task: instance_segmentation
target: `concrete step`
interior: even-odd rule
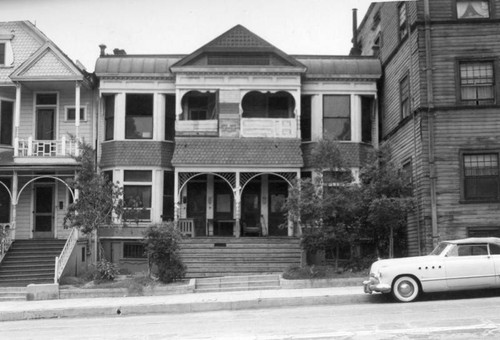
[[[197,279],[195,288],[196,292],[232,291],[245,290],[255,290],[280,289],[280,279],[279,275],[253,275],[251,276],[238,276],[218,277]]]

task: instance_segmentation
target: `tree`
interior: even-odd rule
[[[365,222],[369,228],[373,231],[373,236],[376,241],[378,256],[387,249],[387,254],[390,258],[394,257],[395,251],[395,241],[399,241],[403,245],[405,245],[405,237],[404,232],[406,229],[408,214],[413,210],[415,201],[413,197],[411,180],[395,165],[391,159],[391,154],[389,148],[383,148],[377,152],[376,161],[371,163],[365,167],[361,173],[361,186],[363,194],[364,205],[366,208]],[[401,236],[396,237],[397,233]]]
[[[74,191],[78,190],[79,194],[78,198],[70,205],[64,218],[64,227],[77,227],[85,234],[90,236],[94,232],[96,236],[96,246],[98,243],[98,230],[101,226],[108,225],[112,223],[113,216],[121,216],[123,212],[122,188],[108,179],[104,174],[97,171],[95,159],[95,150],[89,145],[85,143],[80,143],[80,147],[81,153],[76,159],[79,164],[75,180],[71,180],[69,184]],[[95,254],[96,260],[101,260],[101,251],[96,250],[97,254]]]

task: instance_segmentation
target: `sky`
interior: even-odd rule
[[[0,0],[0,21],[28,20],[32,22],[74,61],[79,60],[90,73],[94,70],[95,62],[100,53],[99,44],[106,44],[108,54],[115,48],[123,49],[129,54],[189,54],[236,25],[240,24],[286,53],[293,54],[347,55],[351,49],[352,28],[352,8],[358,8],[358,25],[361,21],[373,0]]]

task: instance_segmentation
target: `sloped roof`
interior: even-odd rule
[[[113,56],[104,56],[97,59],[95,69],[95,73],[98,77],[107,76],[129,76],[134,77],[155,76],[172,77],[173,75],[170,71],[170,67],[175,63],[179,61],[183,56],[177,55],[166,55],[162,56],[154,55],[148,56],[140,55],[121,55]]]
[[[297,139],[282,139],[246,138],[242,139],[220,138],[184,138],[176,140],[176,143],[172,163],[175,166],[223,166],[268,167],[301,167],[303,163],[301,150],[300,146],[301,142]]]
[[[297,61],[298,60],[307,67],[306,78],[347,78],[351,79],[355,78],[374,79],[380,78],[382,74],[382,69],[380,61],[374,57],[333,56],[296,56]]]

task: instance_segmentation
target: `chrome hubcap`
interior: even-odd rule
[[[398,287],[398,291],[402,296],[407,297],[412,295],[414,291],[414,289],[413,285],[409,282],[407,281],[403,281],[405,282],[401,282]]]

